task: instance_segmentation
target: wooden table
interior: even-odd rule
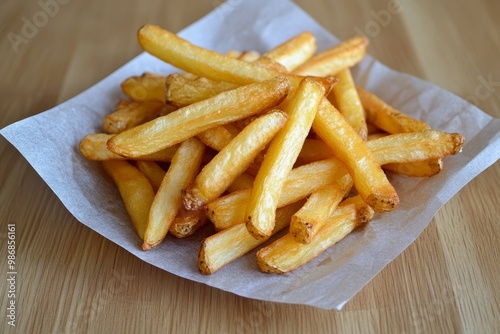
[[[477,177],[444,206],[417,240],[363,289],[341,312],[320,310],[310,307],[278,304],[247,299],[180,278],[144,263],[75,220],[36,173],[13,147],[3,138],[0,142],[1,160],[0,222],[2,277],[6,275],[8,224],[15,224],[18,274],[16,284],[16,328],[7,325],[8,292],[4,277],[0,289],[2,316],[0,332],[23,333],[60,333],[70,328],[93,333],[138,333],[142,332],[207,333],[243,332],[284,333],[348,332],[415,333],[491,333],[500,331],[500,252],[499,241],[500,164],[496,164]],[[0,127],[46,110],[70,98],[89,87],[141,52],[135,37],[136,28],[145,23],[156,23],[176,32],[213,10],[219,1],[124,0],[119,2],[64,0],[4,0],[0,6],[0,52],[2,60],[0,66]],[[389,66],[432,82],[470,100],[490,115],[500,118],[500,2],[492,0],[396,1],[309,1],[302,0],[296,2],[325,27],[340,38],[347,38],[360,31],[370,36],[370,54]],[[8,38],[10,32],[20,34],[26,21],[38,20],[39,29],[27,31],[30,37],[13,47]],[[399,3],[398,12],[389,13]],[[42,3],[51,3],[52,7],[42,7]],[[490,81],[489,87],[483,87],[485,81]]]

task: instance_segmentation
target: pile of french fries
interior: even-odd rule
[[[355,85],[350,69],[364,58],[368,44],[366,39],[356,36],[318,53],[315,37],[309,31],[299,34],[263,54],[250,50],[233,51],[223,54],[199,47],[157,26],[147,25],[138,30],[138,40],[144,50],[178,68],[180,72],[166,76],[150,73],[128,78],[120,86],[126,97],[103,121],[103,133],[89,134],[80,142],[80,151],[88,159],[101,161],[104,168],[116,184],[132,222],[142,242],[142,250],[150,250],[162,242],[169,233],[179,238],[190,236],[202,225],[212,222],[214,233],[201,242],[197,265],[202,273],[211,274],[262,244],[281,230],[288,229],[287,233],[257,251],[257,263],[262,272],[286,273],[310,261],[360,226],[369,222],[377,212],[387,212],[397,208],[400,198],[386,176],[386,171],[414,177],[429,177],[443,170],[442,157],[460,152],[464,138],[459,134],[432,130],[428,125],[397,110],[373,94]]]

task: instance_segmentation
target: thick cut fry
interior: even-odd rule
[[[343,69],[354,66],[364,58],[368,44],[368,40],[366,38],[359,36],[355,36],[317,54],[293,71],[294,74],[306,76],[317,76],[321,77],[331,75],[335,75]]]
[[[138,32],[138,40],[143,49],[151,54],[176,67],[201,77],[205,77],[209,79],[234,83],[240,85],[244,85],[258,81],[262,81],[270,79],[276,76],[276,72],[268,69],[252,62],[236,59],[199,47],[180,37],[175,34],[154,25],[145,25]],[[233,74],[238,72],[238,76]]]
[[[332,91],[339,110],[347,121],[352,127],[361,137],[365,141],[368,135],[367,124],[365,118],[365,113],[358,94],[349,68],[345,68],[336,75],[339,81],[333,88]]]
[[[318,109],[313,125],[313,128],[316,133],[330,148],[334,152],[335,156],[345,164],[353,179],[355,187],[364,200],[368,204],[376,211],[381,212],[390,211],[398,207],[399,199],[394,187],[389,182],[385,174],[375,158],[370,151],[361,137],[357,134],[340,113],[325,97]]]
[[[233,192],[241,190],[250,189],[253,185],[254,180],[254,176],[246,172],[245,172],[241,174],[231,183],[227,190],[229,192]]]
[[[103,120],[103,129],[105,133],[112,134],[116,134],[133,127],[151,120],[159,116],[163,108],[164,103],[156,101],[133,102],[125,101],[120,101],[113,112],[107,115]]]
[[[134,101],[155,101],[165,103],[164,91],[166,78],[162,76],[155,74],[146,72],[140,76],[134,76],[127,79],[121,84],[122,91],[131,99]]]
[[[115,135],[111,134],[95,133],[97,134],[89,134],[84,137],[80,143],[79,147],[81,152],[87,159],[92,160],[104,161],[105,160],[124,160],[127,158],[110,151],[107,147],[107,141]],[[137,160],[170,162],[179,145],[175,145],[154,153],[136,157]]]
[[[374,155],[379,164],[384,165],[392,163],[402,163],[423,161],[431,159],[441,158],[447,155],[453,155],[459,152],[462,148],[464,141],[464,137],[457,133],[446,133],[434,130],[427,131],[396,134],[386,136],[366,142],[367,147]]]
[[[343,177],[311,194],[306,203],[292,218],[290,225],[290,232],[296,241],[305,244],[309,243],[322,226],[327,222],[328,218],[342,200],[349,192],[353,184],[351,176],[347,174]]]
[[[286,111],[289,118],[284,128],[275,137],[270,145],[254,182],[251,195],[246,212],[246,226],[250,233],[257,239],[264,239],[270,236],[274,226],[274,217],[283,184],[288,174],[293,167],[305,139],[309,132],[319,104],[325,93],[323,87],[315,82],[306,78],[300,84]]]
[[[289,89],[289,81],[284,77],[277,77],[269,80],[240,87],[220,94],[208,99],[190,105],[121,133],[112,138],[108,142],[108,148],[115,153],[129,157],[153,153],[194,136],[210,128],[235,121],[274,107],[278,104],[287,96]]]
[[[392,107],[376,96],[360,87],[356,87],[363,106],[365,108],[367,121],[373,124],[377,127],[391,134],[407,132],[415,132],[428,130],[431,128],[426,123],[413,118]]]
[[[266,240],[257,240],[247,232],[246,225],[242,223],[219,232],[203,240],[198,255],[198,267],[203,274],[212,274],[229,263],[239,258],[264,242]],[[301,201],[281,208],[276,211],[276,218],[272,235],[285,228],[290,222],[291,217],[300,207],[304,203]]]
[[[347,174],[347,171],[341,162],[337,159],[331,159],[327,160],[319,161],[293,169],[287,175],[278,203],[278,207],[282,207],[302,199],[321,188],[331,183]],[[207,214],[217,229],[223,229],[241,223],[245,222],[245,213],[252,189],[247,190],[237,191],[228,195],[218,198],[207,205]]]
[[[183,202],[185,207],[189,210],[198,210],[204,207],[206,203],[220,196],[238,176],[248,168],[259,152],[261,152],[276,134],[285,124],[288,118],[286,114],[280,110],[276,110],[258,118],[246,127],[205,166],[196,178],[193,184],[184,191],[183,196]]]
[[[204,210],[192,211],[194,210],[186,210],[185,208],[181,207],[177,215],[171,225],[168,232],[178,238],[184,238],[189,236],[193,234],[199,228],[205,224],[209,220]]]
[[[137,168],[149,179],[152,185],[155,192],[158,190],[164,177],[166,173],[164,169],[157,163],[153,161],[146,161],[140,160],[136,162]]]
[[[394,173],[408,176],[413,177],[430,177],[435,175],[442,171],[443,167],[443,162],[441,158],[436,158],[428,160],[421,161],[402,163],[394,163],[386,164],[382,166],[383,169]]]
[[[313,56],[317,48],[316,39],[314,35],[309,32],[304,32],[293,37],[265,53],[264,56],[268,57],[276,61],[285,66],[287,70],[291,72],[306,61],[312,56]]]
[[[259,268],[262,272],[271,273],[284,273],[292,271],[309,262],[349,234],[357,227],[368,222],[373,218],[374,212],[359,196],[358,199],[342,202],[329,219],[328,223],[324,225],[309,244],[304,244],[296,242],[290,233],[278,239],[268,246],[262,249],[257,252],[257,260]]]
[[[126,161],[116,160],[102,161],[103,168],[106,172],[114,181],[118,189],[126,209],[137,233],[142,240],[148,223],[148,214],[154,199],[155,193],[148,179],[135,167]]]
[[[179,107],[183,107],[199,101],[204,100],[225,91],[233,89],[238,87],[238,85],[228,82],[211,80],[203,77],[198,77],[194,79],[187,78],[186,76],[179,74],[172,74],[167,77],[165,88],[165,99],[167,103]]]
[[[165,237],[181,206],[181,191],[190,184],[194,179],[199,170],[205,149],[205,145],[195,138],[191,138],[181,143],[175,155],[155,197],[149,213],[149,221],[144,236],[143,250],[148,250],[159,244]]]

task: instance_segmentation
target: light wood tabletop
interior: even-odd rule
[[[500,218],[500,164],[496,163],[473,180],[440,210],[417,240],[385,268],[340,311],[328,311],[305,306],[279,304],[248,299],[178,277],[145,263],[77,221],[22,156],[3,137],[0,141],[0,199],[1,273],[3,282],[0,286],[1,316],[0,333],[61,333],[65,332],[114,333],[241,333],[500,333]],[[156,23],[176,33],[211,11],[223,1],[124,0],[119,2],[90,0],[4,0],[0,5],[0,128],[58,105],[98,82],[141,52],[135,36],[136,30],[145,23]],[[387,66],[431,82],[469,100],[490,115],[500,118],[500,2],[493,0],[455,0],[433,1],[391,0],[309,1],[301,0],[295,2],[341,40],[363,32],[370,40],[369,53]],[[9,292],[7,242],[12,224],[15,228],[17,277],[15,283],[16,327],[8,325]],[[10,33],[25,37],[13,42]],[[29,28],[29,22],[38,24]]]

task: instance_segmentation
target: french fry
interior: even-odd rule
[[[279,110],[275,110],[267,114],[258,118],[246,127],[207,164],[198,175],[193,184],[186,189],[183,194],[183,202],[186,209],[193,210],[198,210],[204,207],[206,203],[220,196],[238,176],[248,168],[259,152],[261,152],[276,134],[285,124],[288,118],[286,114]]]
[[[225,91],[233,89],[238,87],[238,85],[228,82],[211,80],[203,77],[198,77],[194,79],[188,78],[184,75],[174,73],[167,77],[165,87],[165,97],[166,103],[179,107],[184,107],[193,103],[204,100]]]
[[[256,81],[263,81],[268,80],[276,76],[276,72],[265,68],[254,63],[236,59],[197,46],[171,32],[154,25],[144,25],[138,32],[138,40],[143,49],[151,54],[176,67],[201,77],[205,77],[212,80],[230,82],[240,85],[244,85],[252,83]],[[234,75],[235,71],[239,75]]]
[[[261,112],[277,105],[287,96],[289,89],[289,81],[284,77],[277,77],[269,80],[240,87],[220,94],[208,99],[198,102],[177,110],[169,114],[155,119],[149,122],[127,130],[110,139],[107,143],[110,150],[118,154],[129,157],[134,157],[155,152],[178,143],[196,135],[210,128],[235,121]]]
[[[133,127],[151,120],[159,116],[165,104],[156,100],[150,101],[137,102],[123,101],[123,100],[118,103],[113,112],[104,117],[103,122],[103,129],[105,133],[112,134],[116,134]]]
[[[96,133],[94,134],[89,134],[84,137],[80,143],[79,148],[83,156],[90,160],[95,160],[99,161],[108,160],[124,160],[127,158],[110,151],[107,147],[107,141],[115,135],[112,134]],[[154,153],[136,157],[137,160],[170,162],[179,145],[174,145]]]
[[[349,192],[353,184],[352,179],[347,173],[345,176],[311,194],[302,208],[293,215],[290,225],[290,232],[296,241],[305,244],[309,243],[322,226],[327,222],[328,218],[342,200]]]
[[[315,36],[309,32],[303,32],[293,37],[265,53],[264,56],[271,58],[285,66],[286,69],[291,72],[310,58],[315,53],[317,46]]]
[[[164,177],[166,173],[164,169],[157,163],[153,161],[148,161],[140,160],[136,162],[136,167],[149,179],[154,190],[156,192],[159,188]]]
[[[349,68],[346,68],[337,73],[337,77],[340,81],[331,89],[339,110],[347,121],[360,136],[364,140],[366,140],[368,135],[367,124],[365,118],[365,112],[360,100],[356,87]]]
[[[399,202],[399,198],[394,188],[390,183],[382,169],[375,158],[370,151],[361,137],[357,134],[340,113],[326,98],[321,103],[312,126],[317,135],[328,145],[337,158],[341,160],[346,166],[353,179],[355,187],[366,203],[370,205],[375,211],[382,212],[390,211],[396,208]]]
[[[128,214],[139,237],[143,240],[148,221],[148,217],[149,211],[154,199],[155,193],[148,179],[135,167],[126,161],[117,160],[102,161],[102,165],[107,174],[112,178],[118,189]]]
[[[321,188],[332,183],[339,178],[347,174],[347,171],[338,159],[331,159],[315,162],[292,169],[288,174],[285,180],[278,202],[278,207],[282,207],[300,200]],[[214,226],[218,229],[224,229],[237,224],[245,222],[245,213],[252,189],[246,189],[223,196],[207,204],[207,213]]]
[[[278,239],[271,244],[261,249],[257,253],[257,261],[260,271],[268,273],[284,273],[292,271],[309,262],[349,234],[357,227],[368,222],[373,218],[374,212],[359,196],[357,199],[348,201],[341,203],[329,219],[328,223],[321,228],[310,243],[304,244],[296,242],[290,233]]]
[[[457,133],[447,133],[434,130],[418,132],[395,134],[386,136],[365,142],[367,146],[374,156],[379,164],[384,165],[394,163],[401,163],[425,161],[427,160],[441,158],[448,155],[453,155],[459,152],[462,148],[464,141],[464,137]]]
[[[368,40],[366,38],[359,36],[355,36],[317,54],[293,71],[294,74],[305,76],[316,76],[321,77],[331,75],[335,75],[343,69],[354,66],[364,58],[368,44]]]
[[[139,76],[135,76],[128,78],[122,82],[121,86],[122,90],[131,100],[140,102],[145,101],[155,101],[165,103],[164,91],[166,78],[162,76],[152,73],[147,72]]]
[[[356,87],[362,104],[366,112],[366,117],[367,121],[373,124],[377,127],[391,134],[407,132],[415,132],[428,130],[431,128],[426,123],[418,120],[407,115],[392,107],[376,96],[360,87]]]
[[[209,220],[204,210],[193,211],[195,210],[186,210],[182,205],[180,209],[172,223],[169,228],[169,233],[173,235],[178,238],[184,238],[189,236],[193,234],[199,228],[205,224]]]
[[[394,163],[386,164],[382,166],[383,169],[394,173],[408,176],[413,177],[430,177],[435,175],[442,171],[443,167],[443,162],[441,158],[436,158],[432,159],[414,162],[400,163]]]
[[[173,158],[169,168],[154,198],[149,214],[149,218],[146,230],[144,234],[144,242],[142,246],[142,250],[149,250],[160,243],[164,239],[182,204],[181,191],[193,181],[199,170],[205,149],[205,145],[195,138],[191,138],[182,142]]]
[[[258,240],[248,233],[245,224],[241,223],[219,232],[203,240],[198,255],[198,268],[204,274],[212,274],[229,263],[239,258],[264,242],[266,240]],[[276,218],[272,235],[280,231],[289,225],[291,217],[300,207],[304,201],[300,201],[276,210]]]
[[[286,110],[289,118],[283,129],[275,137],[271,143],[255,179],[246,212],[246,225],[249,232],[257,239],[264,239],[269,237],[274,227],[274,217],[283,184],[288,173],[292,169],[313,121],[319,104],[325,93],[324,88],[317,83],[306,78],[300,84],[294,96]]]

